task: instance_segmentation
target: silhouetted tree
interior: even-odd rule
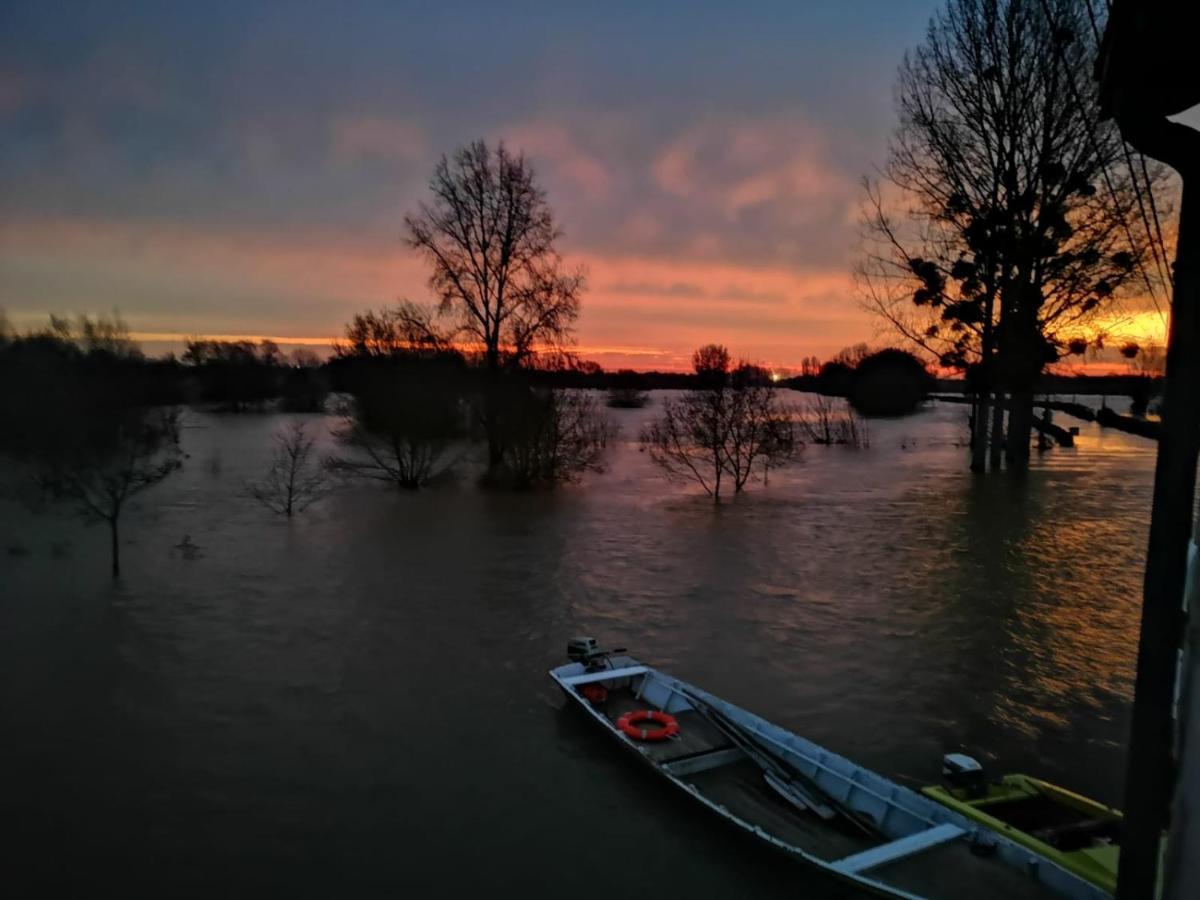
[[[356,453],[328,460],[327,465],[334,471],[382,480],[407,489],[420,488],[448,470],[454,461],[448,454],[453,443],[464,435],[461,375],[451,363],[398,357],[380,360],[356,372],[353,381],[354,398],[343,409],[344,424],[334,432],[339,443]]]
[[[831,362],[842,364],[849,370],[853,370],[857,368],[861,362],[871,354],[870,346],[863,341],[854,345],[844,348],[840,351],[832,358]]]
[[[483,421],[487,437],[489,465],[495,467],[504,462],[497,397],[503,369],[520,367],[533,353],[559,349],[570,340],[584,280],[582,271],[565,272],[556,245],[560,233],[542,190],[535,183],[533,170],[522,155],[513,156],[501,142],[494,150],[478,140],[441,159],[430,183],[433,199],[406,218],[409,246],[423,254],[432,267],[429,283],[439,302],[439,312],[452,322],[452,337],[479,347],[489,382],[484,398]]]
[[[617,429],[600,411],[593,396],[580,390],[527,387],[510,383],[503,395],[502,414],[505,473],[515,488],[550,487],[576,480],[586,471],[600,471],[604,454]]]
[[[1119,353],[1126,361],[1130,374],[1136,376],[1130,391],[1131,404],[1130,414],[1136,416],[1145,416],[1150,410],[1151,401],[1161,386],[1160,382],[1165,370],[1165,355],[1162,347],[1155,344],[1141,345],[1130,340],[1119,348]]]
[[[644,408],[649,401],[649,393],[632,386],[617,386],[609,389],[606,403],[610,408],[632,409]]]
[[[307,348],[298,348],[290,355],[290,364],[283,371],[280,408],[284,411],[302,413],[319,413],[325,411],[329,388],[328,378],[316,353]]]
[[[735,493],[743,490],[747,482],[760,470],[763,482],[767,481],[769,469],[781,466],[792,460],[797,449],[794,424],[790,412],[781,408],[768,373],[761,368],[743,363],[730,374],[728,389],[728,429],[724,455],[727,470],[734,483]]]
[[[838,359],[833,359],[822,364],[817,375],[817,385],[821,394],[846,397],[852,388],[854,377],[854,368],[846,362]]]
[[[93,319],[85,315],[78,316],[73,327],[64,320],[51,315],[52,329],[69,339],[73,339],[86,355],[106,355],[115,359],[142,360],[144,356],[138,344],[132,339],[127,326],[117,312],[110,315],[100,315]]]
[[[628,409],[643,408],[649,401],[649,393],[642,388],[642,379],[639,374],[631,370],[626,369],[616,372],[615,383],[609,388],[607,399],[607,405],[612,408],[624,408]]]
[[[229,341],[192,338],[187,340],[181,361],[193,370],[199,379],[202,399],[215,403],[232,412],[243,412],[278,394],[283,380],[283,360],[278,347],[273,341],[265,340],[257,345],[248,340]]]
[[[129,500],[175,472],[182,464],[177,410],[153,406],[153,375],[121,321],[115,317],[92,320],[82,317],[75,323],[53,316],[48,330],[11,341],[0,356],[0,423],[0,451],[23,464],[42,498],[69,504],[84,521],[107,523],[110,536],[112,575],[120,574],[119,520]]]
[[[87,415],[94,423],[84,426],[88,434],[69,451],[42,458],[34,463],[34,481],[54,500],[72,502],[77,513],[87,521],[107,523],[110,534],[112,577],[120,575],[119,520],[128,500],[166,478],[182,465],[177,410],[124,408],[119,404],[103,404]]]
[[[291,518],[295,514],[303,511],[329,492],[329,475],[314,452],[315,438],[310,435],[304,422],[297,420],[276,430],[273,439],[275,445],[271,463],[263,480],[246,485],[248,494],[260,504],[273,512]]]
[[[1141,262],[1149,251],[1150,236],[1133,223],[1137,200],[1116,126],[1098,120],[1092,71],[1096,50],[1088,0],[950,0],[929,24],[925,42],[906,58],[900,70],[897,99],[900,121],[884,174],[903,195],[908,214],[895,215],[878,191],[868,188],[867,234],[871,246],[861,271],[868,302],[902,334],[937,357],[942,365],[966,369],[979,401],[974,417],[972,469],[984,467],[991,392],[1010,393],[1009,463],[1023,467],[1028,458],[1036,377],[1066,348],[1060,331],[1077,329],[1139,278],[1148,284]]]
[[[663,400],[661,417],[644,428],[640,439],[644,449],[669,478],[695,481],[718,502],[725,477],[732,479],[735,492],[740,492],[760,466],[765,481],[767,470],[791,460],[797,448],[790,414],[777,403],[775,389],[763,370],[744,364],[731,372],[729,352],[722,345],[709,344],[694,352],[693,365],[699,387]]]
[[[934,380],[923,364],[912,354],[900,349],[888,348],[869,355],[860,361],[855,369],[849,398],[854,409],[863,414],[874,416],[897,416],[912,412],[925,402]]]
[[[799,420],[799,426],[802,433],[810,443],[826,446],[841,445],[857,449],[869,446],[869,435],[865,424],[854,412],[846,401],[822,395],[813,395],[804,404]]]
[[[707,344],[694,351],[692,358],[693,371],[701,385],[706,388],[723,388],[727,383],[731,365],[731,359],[728,349],[722,345],[716,344]]]
[[[290,361],[292,366],[299,369],[315,369],[320,367],[322,363],[321,358],[315,351],[307,347],[298,347],[293,350],[290,356]]]
[[[409,302],[401,302],[394,307],[355,315],[345,329],[345,341],[335,344],[335,354],[340,357],[369,358],[387,358],[401,355],[426,357],[444,355],[453,351],[451,336],[443,333],[429,310]]]

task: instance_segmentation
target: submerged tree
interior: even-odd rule
[[[625,409],[637,409],[645,407],[649,401],[649,394],[643,387],[644,380],[637,372],[625,369],[617,372],[614,381],[607,394],[607,405],[612,408]]]
[[[725,453],[726,469],[733,480],[735,492],[741,492],[749,481],[759,472],[765,484],[770,469],[781,466],[792,460],[798,448],[792,414],[778,404],[776,392],[767,372],[758,367],[742,363],[730,373],[728,389],[728,426]]]
[[[249,340],[229,341],[196,337],[187,340],[181,361],[194,372],[203,399],[217,404],[229,412],[243,412],[255,408],[278,393],[284,376],[283,359],[278,347],[273,341],[264,340],[257,344]]]
[[[76,323],[52,317],[50,329],[11,341],[0,358],[0,422],[0,450],[23,464],[41,498],[67,504],[85,521],[105,523],[109,529],[112,576],[121,574],[119,522],[130,500],[175,472],[182,463],[179,436],[179,415],[176,409],[152,405],[153,373],[145,366],[141,353],[118,318],[90,320],[83,316]],[[29,391],[26,383],[37,383],[37,391]]]
[[[329,489],[329,477],[315,453],[315,438],[309,434],[305,422],[297,420],[277,430],[273,438],[274,450],[271,463],[263,480],[246,485],[247,491],[252,498],[271,511],[289,518],[307,508],[327,494]]]
[[[110,530],[111,572],[114,578],[120,575],[119,520],[128,500],[166,478],[183,464],[179,443],[179,419],[177,410],[149,410],[105,404],[108,408],[93,412],[93,422],[80,442],[64,452],[43,458],[34,464],[34,480],[53,500],[70,502],[85,521],[105,523]]]
[[[867,426],[846,400],[815,394],[805,404],[800,413],[799,428],[809,443],[827,446],[839,445],[857,449],[869,447],[869,438]]]
[[[669,478],[695,481],[718,502],[726,478],[733,481],[735,493],[740,492],[759,469],[765,481],[768,470],[792,460],[797,448],[791,415],[778,404],[775,389],[763,370],[744,364],[731,371],[729,351],[721,345],[705,345],[693,354],[693,367],[699,387],[663,401],[661,417],[647,426],[641,434],[642,446]]]
[[[488,444],[488,464],[494,468],[503,462],[499,397],[501,372],[522,366],[534,353],[559,350],[570,341],[584,281],[582,271],[565,271],[556,243],[561,234],[543,191],[536,184],[532,168],[522,155],[513,156],[501,142],[495,149],[477,140],[438,162],[430,186],[434,198],[405,219],[409,246],[423,254],[432,268],[429,283],[439,302],[438,312],[451,323],[450,337],[479,348],[489,381],[483,402],[483,422]]]
[[[935,381],[920,360],[912,354],[895,348],[885,348],[862,359],[855,368],[849,396],[850,402],[856,411],[871,416],[897,416],[913,412],[925,401]]]
[[[454,443],[465,435],[461,375],[451,363],[399,357],[380,361],[357,372],[353,399],[342,409],[344,424],[334,432],[339,443],[354,453],[329,459],[326,464],[332,471],[381,480],[409,490],[422,487],[449,470],[455,461],[450,452]]]
[[[603,456],[617,429],[600,411],[593,396],[580,390],[539,388],[511,385],[504,395],[502,410],[505,467],[507,476],[516,488],[549,487],[576,480],[586,471],[599,471],[602,467]]]
[[[989,403],[1012,406],[1007,443],[1010,464],[1021,466],[1027,462],[1034,390],[1039,373],[1067,349],[1064,332],[1077,331],[1138,281],[1149,287],[1143,261],[1151,251],[1151,235],[1133,223],[1139,198],[1116,127],[1098,120],[1091,71],[1097,50],[1087,0],[953,0],[931,20],[924,43],[904,60],[896,95],[900,120],[884,174],[906,205],[893,210],[878,189],[868,188],[866,227],[869,250],[860,272],[868,303],[902,334],[931,353],[943,366],[964,369],[978,400],[974,418],[972,468],[983,469],[988,442]]]

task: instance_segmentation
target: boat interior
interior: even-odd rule
[[[1056,795],[1042,791],[1031,785],[1027,789],[992,800],[985,800],[971,804],[982,812],[1063,852],[1069,852],[1099,845],[1119,845],[1121,834],[1121,818],[1115,814],[1099,810],[1088,809],[1066,802]]]
[[[630,661],[615,662],[610,670],[561,677],[562,684],[616,730],[621,715],[642,709],[668,712],[678,722],[678,735],[660,742],[633,742],[645,759],[718,811],[787,852],[799,852],[820,862],[833,874],[882,882],[893,895],[934,898],[1034,898],[1062,896],[996,855],[995,845],[977,839],[977,830],[950,822],[940,806],[863,769],[861,778],[836,772],[834,763],[802,757],[792,744],[784,745],[782,729],[773,734],[756,726],[751,743],[726,717],[734,707]],[[828,754],[838,765],[852,765],[840,757]]]

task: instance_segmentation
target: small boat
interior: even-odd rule
[[[763,843],[834,878],[876,895],[913,900],[978,900],[1064,897],[1073,900],[1098,900],[1111,895],[1059,863],[945,805],[879,775],[701,689],[645,665],[622,650],[602,650],[594,638],[577,638],[568,643],[568,662],[548,673],[567,696],[609,736],[681,791]]]
[[[947,781],[945,786],[929,786],[922,789],[923,794],[968,818],[1030,849],[1111,894],[1115,892],[1123,815],[1120,811],[1045,781],[1022,774],[1009,774],[989,783],[981,764],[965,754],[953,753],[944,756],[942,772]]]

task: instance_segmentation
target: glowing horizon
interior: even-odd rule
[[[307,5],[277,16],[270,6],[219,1],[198,6],[130,2],[116,10],[46,3],[6,6],[0,36],[0,307],[19,328],[39,325],[47,315],[118,311],[133,331],[145,335],[268,335],[315,347],[338,335],[353,314],[404,299],[427,302],[426,271],[402,243],[404,214],[422,201],[437,157],[478,136],[526,152],[562,228],[564,258],[590,272],[576,333],[579,350],[609,368],[686,368],[695,346],[723,342],[734,356],[779,369],[797,369],[805,356],[828,358],[847,345],[896,343],[860,304],[851,276],[858,254],[859,181],[884,161],[895,118],[891,97],[896,68],[941,0],[863,1],[856,5],[766,4],[752,16],[718,3],[594,10],[554,4],[525,17],[482,3],[467,16],[460,10],[355,4],[333,16]]]

